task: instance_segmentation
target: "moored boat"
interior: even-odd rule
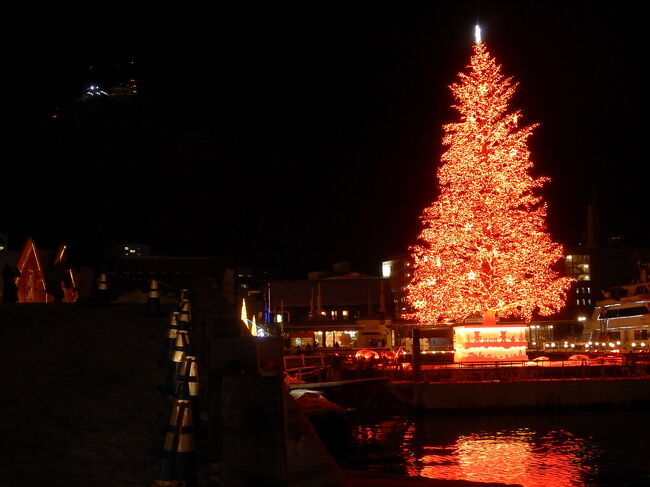
[[[604,292],[604,299],[596,301],[594,310],[590,319],[586,321],[583,336],[588,340],[586,346],[593,349],[603,349],[603,348],[625,352],[647,353],[650,348],[650,282],[645,279],[641,282],[613,287]]]

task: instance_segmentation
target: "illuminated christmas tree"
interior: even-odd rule
[[[243,322],[247,329],[250,329],[250,327],[247,316],[247,312],[245,299],[242,299],[242,304],[240,316],[241,321]]]
[[[460,114],[460,120],[444,126],[443,144],[448,146],[437,173],[440,190],[439,198],[425,209],[421,217],[424,228],[419,235],[418,243],[410,248],[414,262],[412,281],[408,287],[408,301],[414,311],[411,316],[424,325],[482,315],[484,324],[494,323],[495,317],[517,316],[529,321],[534,313],[549,315],[562,309],[571,278],[562,277],[554,270],[555,264],[562,256],[562,245],[553,242],[546,230],[547,207],[537,192],[549,178],[534,178],[528,173],[532,167],[527,141],[536,125],[520,126],[521,114],[519,110],[510,111],[507,105],[518,85],[501,73],[501,67],[489,53],[484,42],[477,36],[467,73],[459,73],[460,80],[450,86],[456,102],[453,106]]]

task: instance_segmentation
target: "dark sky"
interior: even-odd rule
[[[442,124],[456,119],[448,86],[469,60],[474,25],[479,19],[489,48],[508,74],[521,84],[511,104],[524,112],[525,122],[541,124],[530,141],[536,174],[552,177],[543,194],[549,204],[549,229],[556,240],[572,245],[582,240],[587,203],[597,202],[604,236],[619,235],[640,246],[648,241],[647,139],[648,79],[642,72],[648,62],[645,18],[630,1],[597,7],[591,2],[520,1],[456,1],[390,2],[309,2],[241,3],[213,10],[182,7],[166,16],[127,15],[128,11],[106,11],[73,21],[68,14],[35,20],[24,16],[4,19],[3,106],[1,121],[4,192],[0,198],[0,232],[9,233],[10,247],[19,248],[28,235],[44,248],[65,241],[82,256],[101,232],[105,241],[134,240],[152,244],[155,253],[234,255],[239,263],[301,274],[346,259],[358,270],[377,273],[382,259],[405,250],[418,234],[420,211],[436,197],[435,171],[441,152]],[[128,102],[81,103],[75,99],[91,81],[109,88],[130,69],[138,80],[140,96]]]

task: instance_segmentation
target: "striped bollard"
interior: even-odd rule
[[[176,389],[176,396],[178,397],[186,390],[189,397],[192,401],[194,424],[197,431],[198,432],[200,425],[199,391],[198,372],[198,364],[196,356],[190,352],[184,356],[179,372]]]
[[[191,354],[191,348],[189,340],[189,334],[184,330],[178,330],[175,343],[171,353],[171,359],[168,365],[168,371],[165,383],[159,388],[160,392],[166,395],[171,395],[175,394],[178,381],[178,377],[180,373],[181,365],[186,355]]]
[[[197,487],[197,466],[194,439],[194,428],[192,412],[192,404],[186,387],[179,389],[178,397],[173,398],[163,449],[163,459],[158,478],[152,486]]]
[[[146,315],[155,316],[161,314],[161,307],[160,296],[158,286],[158,281],[153,278],[150,282],[148,297],[145,313]]]
[[[167,335],[164,346],[161,361],[163,365],[167,364],[171,361],[172,357],[173,348],[176,342],[176,338],[180,327],[179,319],[180,313],[176,311],[170,313],[169,323],[167,331]]]
[[[97,304],[100,306],[105,306],[109,304],[108,287],[108,280],[106,272],[101,272],[98,277],[97,284]]]
[[[191,308],[189,300],[185,299],[181,304],[179,314],[179,320],[180,328],[184,330],[191,331]]]

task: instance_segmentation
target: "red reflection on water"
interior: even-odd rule
[[[542,444],[535,445],[533,435],[529,430],[510,431],[507,435],[486,435],[476,434],[461,436],[454,443],[435,447],[424,445],[422,455],[416,460],[417,468],[412,464],[407,470],[409,475],[448,480],[466,480],[471,481],[519,484],[525,487],[543,487],[580,486],[584,485],[582,480],[586,468],[582,464],[578,452],[584,449],[584,441],[565,432],[552,432],[542,440]]]
[[[390,436],[395,433],[395,430],[399,428],[400,422],[394,420],[380,421],[376,424],[371,426],[358,426],[353,430],[352,435],[353,441],[366,444],[366,445],[375,442],[381,444],[385,443]]]

